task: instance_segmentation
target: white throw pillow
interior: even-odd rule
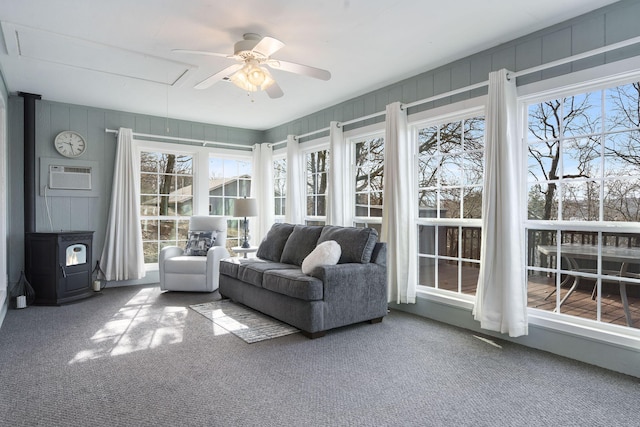
[[[303,260],[301,267],[304,274],[310,275],[311,273],[316,267],[324,265],[334,265],[338,263],[341,255],[341,247],[335,240],[330,240],[318,244],[314,250]]]

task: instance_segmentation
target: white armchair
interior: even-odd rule
[[[194,216],[190,218],[189,231],[214,231],[217,235],[213,244],[208,250],[205,256],[196,256],[186,255],[184,249],[176,246],[165,247],[161,250],[159,258],[159,277],[161,290],[201,292],[212,292],[218,289],[219,277],[219,263],[221,259],[229,257],[229,253],[226,248],[227,224],[227,219],[223,217],[201,216]]]

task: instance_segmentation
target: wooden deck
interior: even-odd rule
[[[566,314],[588,319],[596,320],[597,310],[597,299],[592,299],[593,283],[588,283],[574,291],[561,307],[560,312]],[[555,279],[550,277],[531,276],[528,283],[528,306],[548,311],[554,311],[556,303],[556,294],[549,296],[555,289]],[[620,296],[616,286],[608,286],[604,288],[601,300],[601,321],[625,326],[627,325]],[[629,306],[633,327],[640,328],[640,298],[628,296]],[[564,297],[568,289],[563,288],[560,297]]]
[[[596,320],[597,310],[597,301],[591,298],[593,284],[586,283],[577,290],[562,304],[560,313],[592,320]],[[536,308],[541,310],[552,311],[556,308],[556,295],[548,296],[555,290],[555,279],[551,277],[531,276],[528,283],[528,307]],[[622,303],[615,286],[606,286],[601,301],[601,322],[627,326]],[[458,270],[456,265],[444,264],[439,266],[439,288],[458,292],[457,286]],[[462,294],[475,295],[479,268],[461,267]],[[640,328],[640,297],[629,295],[629,307],[634,328]],[[425,282],[426,273],[421,273],[421,283]],[[568,289],[562,288],[561,295],[563,298]]]

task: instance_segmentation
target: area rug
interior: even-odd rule
[[[288,335],[299,332],[299,330],[287,324],[236,303],[227,299],[226,300],[214,301],[200,304],[190,305],[190,308],[202,315],[224,329],[242,339],[248,343],[252,343]]]

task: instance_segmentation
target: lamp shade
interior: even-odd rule
[[[252,217],[258,215],[258,209],[257,200],[253,198],[245,198],[241,199],[236,199],[234,206],[234,217]]]

